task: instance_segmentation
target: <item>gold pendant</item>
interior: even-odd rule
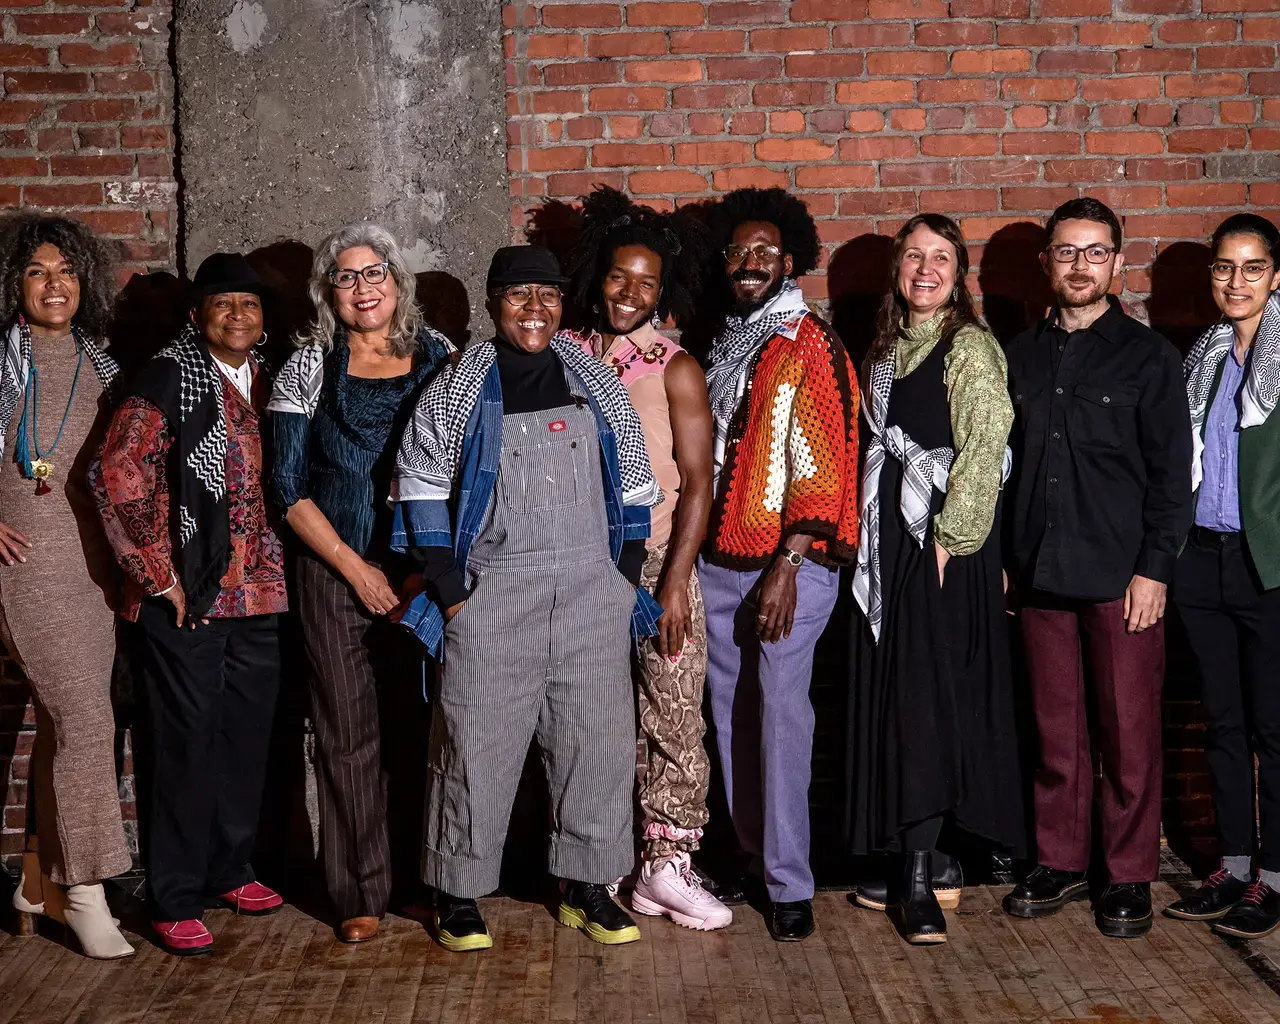
[[[47,480],[52,474],[54,466],[51,460],[44,458],[39,458],[32,462],[32,478],[39,480]]]

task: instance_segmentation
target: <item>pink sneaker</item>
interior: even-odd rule
[[[253,916],[273,913],[283,905],[283,899],[276,892],[258,882],[254,881],[219,896],[220,901],[235,910],[237,914]]]
[[[167,922],[153,921],[152,926],[158,937],[162,946],[167,952],[181,956],[191,956],[211,953],[213,949],[213,937],[200,920],[190,919],[176,922]]]
[[[643,863],[632,894],[631,907],[637,913],[649,916],[666,916],[677,924],[696,930],[714,930],[728,926],[733,920],[732,911],[704,889],[692,873],[689,855],[685,852],[657,864],[647,861]]]

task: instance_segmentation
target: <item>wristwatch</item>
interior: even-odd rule
[[[779,553],[792,567],[799,568],[803,563],[804,559],[804,555],[791,549],[783,549]]]

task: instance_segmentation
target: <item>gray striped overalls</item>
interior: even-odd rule
[[[445,630],[445,652],[429,747],[431,772],[425,827],[424,881],[456,897],[478,897],[495,889],[513,800],[531,738],[537,737],[548,781],[552,819],[548,870],[558,877],[596,883],[611,882],[630,871],[634,861],[632,826],[636,723],[630,672],[630,619],[636,592],[611,560],[596,421],[589,407],[570,406],[539,412],[504,415],[500,467],[487,519],[469,555],[468,573],[474,583],[469,598]]]

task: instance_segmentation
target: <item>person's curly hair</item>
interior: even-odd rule
[[[614,254],[619,247],[641,245],[659,256],[662,266],[657,314],[664,321],[671,317],[680,325],[691,316],[702,285],[701,275],[708,256],[706,231],[702,224],[687,212],[665,214],[635,203],[619,191],[601,185],[582,200],[581,231],[577,242],[566,261],[566,271],[570,278],[570,297],[581,312],[590,311],[599,301],[604,278],[612,265]]]
[[[810,272],[817,266],[820,253],[820,243],[815,223],[803,201],[778,186],[766,189],[746,188],[727,193],[710,210],[709,223],[714,251],[718,252],[728,245],[737,226],[746,222],[766,222],[776,225],[781,233],[783,253],[791,255],[793,263],[791,277],[797,278]]]
[[[80,303],[71,323],[96,338],[103,338],[111,318],[116,288],[114,273],[115,258],[112,249],[87,226],[71,219],[42,214],[22,213],[0,220],[0,324],[6,329],[15,322],[23,306],[23,276],[36,250],[46,242],[56,246],[75,271],[80,282]]]

